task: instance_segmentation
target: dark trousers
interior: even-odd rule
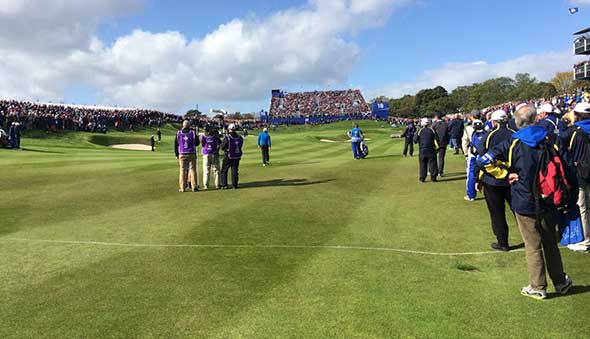
[[[442,175],[444,174],[445,160],[447,145],[441,145],[441,147],[437,150],[438,160],[438,174]]]
[[[403,151],[403,155],[406,156],[408,153],[408,149],[411,156],[413,156],[414,151],[413,136],[411,137],[406,137]]]
[[[221,187],[227,187],[227,182],[229,169],[231,168],[232,172],[232,184],[233,188],[238,188],[239,170],[239,165],[240,159],[230,159],[226,155],[223,160],[220,179],[220,183]]]
[[[511,199],[511,194],[510,187],[495,186],[484,184],[484,193],[486,202],[490,216],[492,229],[499,245],[505,246],[509,245],[508,241],[509,231],[506,219],[505,206],[506,202],[510,207]]]
[[[427,171],[430,171],[431,179],[432,181],[436,181],[436,178],[438,174],[436,155],[434,154],[420,154],[419,158],[420,172],[420,178],[419,176],[420,181],[424,181],[427,176]]]
[[[263,165],[264,164],[269,164],[269,146],[261,146],[262,158]]]
[[[459,152],[463,153],[464,155],[462,148],[462,142],[461,137],[457,137],[459,138],[452,138],[454,139],[455,149],[455,154],[459,154]]]

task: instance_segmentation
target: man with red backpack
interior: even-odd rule
[[[590,212],[590,104],[583,102],[576,105],[574,109],[575,122],[573,126],[567,129],[562,136],[562,141],[569,155],[569,159],[575,168],[578,178],[579,188],[578,205],[580,209],[581,220],[584,236],[583,241],[573,248],[586,253],[590,247],[590,228],[589,224]]]
[[[564,272],[561,256],[555,236],[556,232],[558,209],[573,205],[577,199],[577,185],[575,177],[557,152],[556,136],[548,137],[547,131],[539,126],[534,126],[537,113],[535,106],[527,105],[516,111],[516,123],[519,130],[510,140],[499,145],[477,160],[480,166],[489,164],[495,159],[506,162],[508,170],[508,180],[511,186],[512,205],[520,231],[524,240],[529,278],[529,285],[522,288],[521,294],[536,299],[545,299],[547,287],[546,270],[547,270],[557,293],[566,294],[573,285],[572,281]]]

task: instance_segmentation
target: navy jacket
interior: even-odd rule
[[[417,132],[414,136],[414,142],[419,144],[419,155],[434,155],[439,147],[437,134],[432,128],[428,127],[424,127]]]
[[[416,132],[416,128],[414,124],[413,123],[409,123],[401,136],[412,140]]]
[[[583,120],[576,123],[565,131],[561,136],[561,141],[567,153],[567,159],[566,159],[571,166],[575,166],[584,153],[589,151],[588,136],[590,133],[590,120]],[[578,180],[583,180],[590,184],[590,178],[578,178]]]
[[[464,121],[461,119],[455,119],[453,120],[452,120],[449,126],[450,134],[451,137],[455,139],[460,138],[462,138],[464,129]]]
[[[489,131],[484,135],[480,144],[478,148],[478,154],[482,156],[487,153],[490,149],[496,147],[504,142],[512,140],[512,135],[516,132],[511,129],[505,124],[498,124],[494,129]],[[508,181],[506,179],[502,180],[496,179],[495,177],[484,171],[482,176],[480,178],[484,183],[489,185],[496,186],[509,187]],[[476,173],[479,173],[480,168],[476,166]]]
[[[557,138],[546,139],[548,133],[544,128],[539,126],[528,126],[515,133],[511,139],[504,142],[493,148],[491,152],[496,159],[507,162],[510,173],[517,173],[520,179],[511,186],[512,201],[511,205],[513,210],[518,214],[531,216],[536,214],[535,201],[533,191],[536,176],[537,166],[542,151],[539,145],[543,142],[547,142],[551,148],[556,143],[550,140],[558,141]],[[541,206],[541,212],[548,212],[547,207]]]

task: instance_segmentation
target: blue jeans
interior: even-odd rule
[[[466,159],[466,169],[467,175],[466,190],[468,198],[472,199],[476,199],[476,187],[477,173],[475,173],[476,157],[468,156]]]

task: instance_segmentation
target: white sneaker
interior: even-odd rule
[[[590,250],[588,246],[582,243],[578,243],[576,244],[571,244],[567,246],[568,248],[569,249],[576,252],[584,253],[588,253]]]
[[[545,290],[537,290],[533,288],[529,285],[530,286],[523,287],[521,291],[521,295],[529,297],[538,300],[542,300],[547,298],[547,294]]]
[[[573,282],[570,277],[566,275],[565,277],[565,281],[563,284],[557,285],[555,287],[556,292],[560,293],[562,295],[566,295],[573,285]]]

